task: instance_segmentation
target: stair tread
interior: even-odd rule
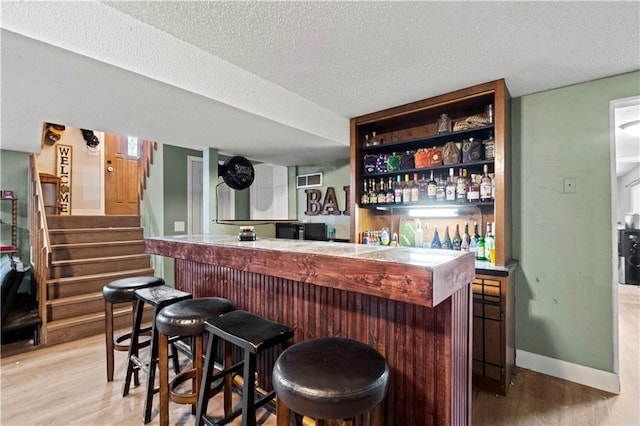
[[[141,229],[143,227],[97,227],[95,228],[57,228],[49,229],[49,233],[58,233],[81,232],[103,232],[110,231],[108,232],[119,231],[129,231]]]
[[[116,256],[108,256],[96,258],[76,259],[54,261],[50,262],[52,267],[70,264],[98,263],[102,263],[124,259],[141,258],[150,256],[150,254],[144,253],[139,254],[132,254]]]
[[[110,277],[116,278],[117,277],[125,277],[131,275],[153,275],[153,268],[149,267],[150,268],[135,269],[122,271],[118,271],[106,273],[93,274],[87,275],[81,275],[70,277],[56,278],[48,279],[46,284],[59,284],[98,279]]]
[[[52,250],[59,248],[71,248],[69,247],[77,248],[97,246],[127,245],[128,244],[143,244],[145,240],[136,239],[138,240],[128,240],[106,241],[95,242],[77,243],[73,243],[55,244],[51,245]]]
[[[103,298],[102,292],[92,292],[78,295],[65,297],[61,298],[51,299],[47,300],[47,306],[58,306],[67,304],[71,304],[81,302],[86,302],[95,300],[99,300]]]
[[[70,326],[97,321],[104,321],[104,310],[99,312],[86,314],[47,322],[47,331],[51,330],[62,329]],[[114,308],[114,317],[125,315],[131,315],[131,310],[128,306],[124,308]],[[146,307],[145,307],[145,311],[151,309]]]

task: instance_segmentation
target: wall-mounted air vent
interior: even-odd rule
[[[314,173],[296,176],[296,183],[297,181],[296,189],[322,186],[322,179],[323,175],[322,171],[317,173]]]

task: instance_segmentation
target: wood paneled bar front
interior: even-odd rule
[[[241,242],[231,236],[199,235],[151,238],[145,240],[146,252],[175,259],[176,288],[193,293],[194,297],[217,296],[233,300],[238,308],[293,327],[295,331],[294,341],[329,336],[347,337],[367,343],[386,357],[391,369],[389,392],[385,401],[385,426],[470,424],[471,401],[471,283],[475,277],[474,254],[449,251],[327,242],[270,239],[266,238],[251,242]],[[275,353],[260,362],[259,371],[270,371]],[[259,376],[260,386],[271,389],[269,373]]]

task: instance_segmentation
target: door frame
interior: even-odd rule
[[[192,236],[193,232],[193,212],[194,214],[193,202],[194,202],[192,194],[193,182],[193,175],[192,175],[194,163],[200,163],[204,166],[202,157],[187,156],[187,219],[188,217],[187,226],[187,233]],[[204,212],[201,212],[201,227],[203,234],[205,230],[204,216]],[[204,193],[201,194],[202,201],[201,206],[204,202]]]

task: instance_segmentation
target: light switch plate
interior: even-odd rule
[[[181,221],[175,221],[174,224],[174,232],[184,232],[185,230],[185,222]]]

